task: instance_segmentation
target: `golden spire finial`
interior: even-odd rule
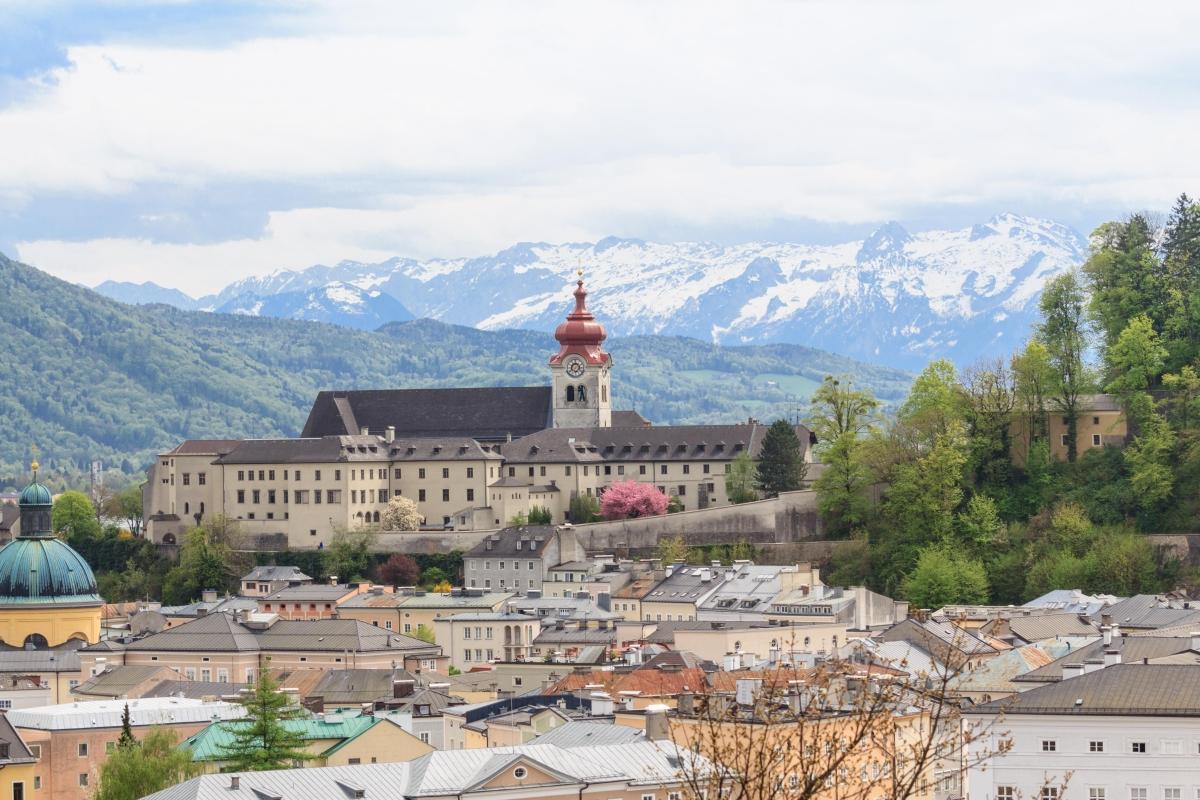
[[[36,445],[31,445],[31,454],[32,458],[31,463],[31,469],[35,480],[39,468],[39,464],[37,458],[38,449]]]

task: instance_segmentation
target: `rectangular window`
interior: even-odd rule
[[[682,465],[682,473],[686,475],[686,474],[690,474],[690,466],[689,464],[686,464]]]
[[[1135,741],[1131,743],[1131,752],[1135,754],[1147,754],[1147,743],[1144,741]]]
[[[449,472],[450,472],[448,468],[442,468],[442,478],[447,480],[450,476]]]
[[[244,470],[239,470],[237,474],[238,476],[238,480],[240,481],[244,481],[245,479],[245,475]]]
[[[418,471],[418,478],[421,479],[425,479],[426,475],[426,471],[425,468],[419,468]]]
[[[703,474],[709,474],[710,472],[710,464],[704,463],[702,469]]]
[[[276,490],[272,489],[268,491],[267,495],[268,499],[267,500],[268,504],[276,504]]]
[[[206,473],[201,472],[197,474],[198,481],[198,485],[206,485]]]
[[[1055,752],[1057,748],[1056,740],[1042,740],[1041,744],[1041,748],[1042,752]]]
[[[80,757],[88,757],[88,742],[79,742],[77,748],[77,755]]]
[[[245,504],[245,490],[239,489],[237,492],[237,503],[241,504]]]
[[[679,485],[677,488],[677,495],[681,497],[686,495],[686,485]]]
[[[426,502],[426,489],[420,489],[418,493],[418,502]]]
[[[327,504],[334,504],[342,502],[342,490],[327,490],[326,499]]]
[[[334,480],[336,481],[340,481],[342,476],[341,475],[341,470],[339,469],[335,469],[334,472]]]
[[[321,470],[317,469],[318,470],[314,470],[314,480],[316,481],[320,481],[321,479]]]
[[[450,489],[442,489],[442,502],[449,502],[450,498]]]
[[[647,465],[639,465],[639,474],[641,475],[645,475],[647,471],[646,466]]]
[[[1106,800],[1106,789],[1103,787],[1089,787],[1088,800]]]
[[[570,465],[566,465],[565,468],[565,474],[568,478],[572,475],[572,466]]]
[[[321,490],[313,490],[313,500],[314,504],[321,504],[323,496]]]
[[[474,489],[468,488],[466,491],[466,500],[469,502],[474,502],[475,496]]]
[[[1061,443],[1063,447],[1069,446],[1068,441],[1068,434],[1061,434]]]
[[[423,743],[430,744],[430,733],[427,731],[422,731],[418,733],[419,740]]]
[[[1163,800],[1181,800],[1182,791],[1180,787],[1165,787],[1163,790]]]
[[[186,486],[190,485],[190,473],[182,473],[182,485]]]
[[[664,475],[667,474],[668,468],[666,464],[664,464],[660,466],[660,473]]]
[[[1093,740],[1089,742],[1089,751],[1096,753],[1104,752],[1104,742],[1097,740]]]
[[[617,468],[617,474],[620,475],[624,475],[625,473],[625,466],[623,465],[618,465]]]
[[[275,470],[269,470],[268,475],[268,479],[274,481],[276,477],[275,474]]]
[[[1101,444],[1101,434],[1092,434],[1092,443],[1094,447],[1099,447]]]
[[[1059,796],[1059,787],[1055,786],[1043,786],[1040,791],[1040,800],[1058,800]]]
[[[401,468],[394,468],[394,479],[399,480],[402,478],[402,472]]]
[[[1146,787],[1130,787],[1130,800],[1147,800],[1148,796],[1148,791]]]
[[[260,504],[261,500],[261,490],[252,490],[252,504]]]
[[[265,471],[263,470],[259,470],[258,473],[258,480],[260,481],[264,481],[265,479]]]
[[[80,773],[78,777],[78,783],[80,787],[88,787],[89,783],[89,777],[88,773]]]

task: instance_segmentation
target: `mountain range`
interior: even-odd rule
[[[375,330],[357,330],[308,320],[178,309],[166,304],[128,306],[0,255],[0,291],[7,301],[0,319],[0,364],[6,385],[0,399],[0,488],[17,486],[27,479],[30,445],[38,445],[43,477],[58,486],[79,479],[93,458],[130,475],[141,471],[155,456],[185,439],[297,436],[316,393],[322,389],[538,385],[549,383],[547,359],[558,347],[549,333],[523,330],[485,330],[426,319],[384,323]],[[636,409],[656,423],[703,423],[802,415],[805,399],[826,374],[848,375],[892,404],[906,393],[912,375],[797,345],[727,346],[676,336],[644,335],[612,338],[607,345],[614,358],[613,389],[615,407]],[[571,303],[559,285],[556,314],[561,318]],[[266,296],[259,313],[271,308],[265,300],[305,290],[295,287]]]
[[[721,344],[794,343],[915,370],[932,358],[946,356],[962,364],[1012,351],[1028,333],[1045,280],[1083,262],[1087,240],[1065,224],[1005,213],[962,230],[911,233],[892,221],[862,240],[833,245],[753,243],[726,246],[708,243],[661,244],[612,237],[593,243],[521,243],[493,255],[473,258],[420,260],[397,257],[378,263],[344,262],[243,279],[199,300],[152,284],[102,283],[96,291],[126,302],[163,302],[182,308],[321,321],[362,329],[418,316],[488,330],[516,328],[549,331],[562,319],[565,290],[579,268],[585,270],[590,306],[613,335],[681,335]]]

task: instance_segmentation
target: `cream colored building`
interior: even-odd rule
[[[1080,408],[1076,422],[1077,431],[1076,440],[1077,455],[1106,446],[1123,446],[1130,431],[1118,398],[1110,394],[1083,395],[1079,399]],[[1048,409],[1045,413],[1047,437],[1051,458],[1061,461],[1068,460],[1069,450],[1067,440],[1068,418],[1059,411]],[[1012,455],[1015,464],[1024,465],[1027,459],[1031,440],[1030,421],[1019,412],[1014,412],[1014,419],[1011,425]]]
[[[489,592],[478,589],[459,589],[449,593],[439,593],[418,591],[390,593],[367,592],[352,598],[338,606],[337,615],[339,619],[356,619],[386,630],[413,635],[421,625],[436,635],[435,621],[440,618],[465,613],[499,612],[505,601],[514,596],[507,592]]]
[[[530,654],[533,641],[541,631],[541,622],[538,617],[518,613],[497,612],[487,613],[460,614],[436,619],[434,625],[436,639],[452,666],[464,672],[477,667],[486,666],[495,661],[518,661],[526,659]]]
[[[186,530],[216,513],[237,521],[241,530],[298,549],[327,546],[334,529],[379,524],[388,499],[400,495],[414,500],[428,527],[478,530],[499,528],[536,509],[548,511],[554,524],[567,521],[573,497],[599,497],[615,481],[633,481],[653,485],[689,510],[727,504],[725,481],[733,460],[744,454],[757,457],[767,426],[753,420],[733,425],[653,426],[636,412],[612,409],[611,378],[613,359],[603,348],[606,332],[585,307],[586,293],[580,285],[575,292],[576,307],[556,332],[560,347],[547,361],[551,386],[341,391],[319,393],[301,438],[239,441],[203,440],[185,442],[157,458],[144,492],[147,535],[156,542],[177,543]],[[796,426],[806,460],[811,460],[812,433]]]

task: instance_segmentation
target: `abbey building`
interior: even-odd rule
[[[573,496],[599,496],[613,481],[630,480],[652,483],[690,510],[725,504],[725,474],[739,454],[756,457],[767,427],[753,420],[729,425],[655,426],[633,410],[614,410],[611,383],[613,359],[604,349],[605,329],[587,308],[587,293],[581,279],[574,290],[574,306],[554,333],[560,348],[549,357],[550,386],[501,388],[330,390],[318,394],[300,437],[291,439],[189,440],[160,455],[150,473],[144,496],[147,534],[156,541],[176,542],[184,531],[216,513],[238,521],[245,533],[284,536],[290,548],[318,547],[327,544],[335,529],[376,523],[390,498],[403,495],[415,501],[428,527],[482,530],[501,527],[514,517],[535,508],[548,510],[554,523],[568,521]],[[806,450],[812,439],[807,429],[797,428]]]

